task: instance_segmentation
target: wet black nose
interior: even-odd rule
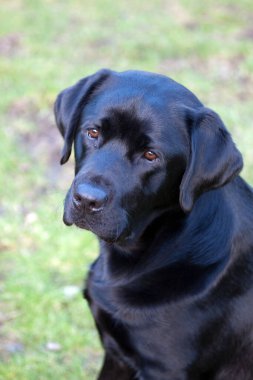
[[[97,187],[90,184],[82,184],[78,185],[73,196],[74,200],[74,204],[79,208],[84,208],[88,211],[94,212],[97,211],[101,210],[104,206],[108,198],[108,196],[106,192],[102,189]]]

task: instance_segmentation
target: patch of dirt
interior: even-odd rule
[[[247,28],[239,34],[239,38],[242,38],[248,40],[253,40],[253,27],[249,27]],[[252,17],[253,19],[253,14]]]
[[[192,60],[190,63],[189,59],[177,58],[167,58],[160,62],[159,68],[159,72],[165,73],[166,75],[173,76],[173,73],[176,73],[190,68],[194,68],[193,65],[194,67]]]
[[[204,74],[208,73],[214,73],[215,77],[219,80],[240,80],[242,76],[242,72],[241,71],[240,66],[244,59],[243,55],[239,55],[229,58],[221,56],[215,56],[208,59],[200,63],[199,68],[200,72]]]
[[[186,59],[180,58],[179,59],[173,58],[169,58],[161,62],[161,68],[168,68],[172,71],[178,72],[185,69],[192,69],[197,71],[203,74],[209,73],[213,73],[221,77],[226,78],[234,77],[234,75],[239,76],[238,70],[241,63],[244,59],[243,55],[239,55],[228,59],[225,57],[220,56],[216,56],[205,59],[202,59],[198,57],[191,57]]]
[[[25,349],[24,345],[17,340],[13,337],[5,337],[0,335],[1,342],[0,345],[0,360],[8,360],[9,357],[12,356],[19,354],[24,354]]]
[[[53,113],[48,110],[40,110],[31,100],[21,99],[11,105],[8,112],[8,115],[13,121],[22,119],[23,121],[33,125],[36,127],[29,131],[25,130],[18,130],[18,138],[32,157],[36,160],[41,159],[48,164],[53,165],[57,162],[59,162],[63,141],[58,132],[54,120]]]
[[[22,48],[22,42],[21,35],[17,33],[13,33],[0,37],[0,56],[11,58],[18,54]]]
[[[54,119],[53,110],[53,106],[49,105],[47,110],[40,110],[36,104],[30,99],[20,99],[11,105],[8,111],[8,119],[14,123],[14,127],[11,128],[10,133],[15,134],[15,139],[30,156],[32,160],[32,166],[37,162],[41,164],[45,167],[45,174],[51,186],[59,188],[60,183],[69,184],[73,175],[73,165],[68,165],[61,167],[59,163],[63,146],[63,140],[58,131]],[[20,121],[21,119],[24,123],[32,124],[32,128],[28,130],[22,130],[21,128],[15,127],[15,122]],[[23,168],[28,170],[30,168]]]
[[[213,80],[217,90],[222,92],[222,96],[231,98],[231,96],[240,101],[247,101],[253,97],[253,77],[243,69],[242,71],[242,64],[244,60],[243,54],[232,57],[215,56],[205,59],[201,59],[197,57],[193,57],[185,59],[175,59],[169,58],[161,62],[160,67],[160,71],[161,71],[169,76],[182,71],[186,71],[190,69],[198,73],[204,77],[208,76]],[[231,84],[236,88],[235,92],[232,94],[226,89],[231,88]]]
[[[22,352],[24,347],[23,346],[20,342],[18,342],[17,338],[14,332],[6,333],[6,332],[2,330],[2,326],[12,322],[14,320],[19,317],[19,316],[18,312],[14,310],[10,310],[10,308],[5,303],[1,302],[0,303],[0,361],[6,359],[10,356],[17,353],[21,353]],[[4,290],[4,284],[3,286],[1,281],[0,284],[0,294],[5,291]]]
[[[163,10],[170,16],[172,16],[172,19],[177,21],[177,23],[186,27],[190,29],[194,29],[198,26],[197,25],[196,21],[185,7],[178,2],[168,2],[166,1],[163,5]]]

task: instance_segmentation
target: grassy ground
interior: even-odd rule
[[[253,152],[252,147],[253,127],[252,106],[253,84],[253,4],[251,0],[187,1],[152,0],[148,2],[125,0],[118,2],[111,0],[64,0],[10,0],[1,2],[0,25],[0,74],[1,78],[0,117],[1,124],[0,135],[1,158],[0,165],[0,380],[93,379],[101,361],[101,352],[91,317],[79,291],[89,264],[96,256],[97,244],[93,236],[85,232],[65,227],[61,222],[63,198],[72,176],[73,162],[62,168],[58,164],[62,141],[55,128],[52,113],[52,105],[57,93],[80,78],[102,67],[108,67],[120,70],[135,68],[164,73],[183,83],[199,95],[200,99],[219,113],[232,133],[245,158],[244,177],[253,182]]]

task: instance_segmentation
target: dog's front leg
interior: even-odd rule
[[[136,379],[134,371],[126,365],[120,361],[119,361],[111,356],[110,354],[106,353],[103,364],[102,368],[98,377],[97,380],[132,380]]]

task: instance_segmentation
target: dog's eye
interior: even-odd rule
[[[153,161],[158,158],[157,154],[152,151],[146,151],[144,154],[144,158],[150,161]]]
[[[88,137],[92,139],[96,139],[98,138],[100,134],[99,130],[95,128],[92,128],[88,130],[87,133]]]

